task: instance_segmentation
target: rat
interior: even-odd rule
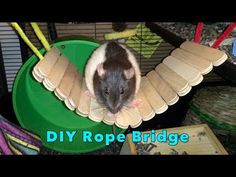
[[[135,107],[139,106],[142,101],[138,99],[134,99],[140,87],[141,78],[141,74],[139,66],[135,57],[127,47],[115,41],[111,41],[103,44],[94,51],[88,61],[85,68],[85,79],[86,85],[88,89],[85,94],[94,98],[96,98],[98,103],[103,106],[109,111],[108,116],[118,115],[124,106]]]

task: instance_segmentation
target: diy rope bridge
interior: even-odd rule
[[[158,64],[154,70],[153,70],[141,78],[141,86],[136,98],[142,100],[141,104],[136,108],[124,107],[119,117],[109,117],[106,109],[98,104],[96,100],[85,95],[84,92],[87,90],[84,78],[78,69],[55,47],[51,48],[44,36],[38,27],[36,23],[31,23],[33,29],[47,51],[43,57],[28,39],[17,23],[12,23],[12,26],[17,30],[19,34],[40,60],[34,67],[32,74],[37,81],[43,84],[46,89],[54,93],[57,98],[65,103],[66,107],[77,114],[97,122],[103,122],[110,125],[114,124],[121,128],[125,129],[129,127],[135,128],[139,126],[143,121],[147,121],[153,118],[156,114],[160,114],[164,112],[169,108],[167,107],[173,105],[180,99],[178,98],[189,93],[192,87],[201,83],[204,75],[208,74],[213,68],[220,65],[226,61],[227,56],[223,51],[188,41],[184,42],[180,47],[172,51],[170,55],[163,60],[162,63]]]

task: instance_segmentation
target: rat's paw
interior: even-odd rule
[[[115,118],[119,116],[120,114],[120,112],[119,112],[115,114],[114,114],[110,112],[109,111],[107,115],[110,117],[115,117]]]
[[[91,91],[87,90],[84,92],[85,95],[89,97],[94,98],[94,96],[89,92]]]
[[[113,114],[110,112],[109,112],[106,114],[110,117],[113,117],[115,115]]]
[[[142,100],[140,99],[135,99],[129,104],[129,108],[130,107],[134,108],[139,107],[142,102]]]

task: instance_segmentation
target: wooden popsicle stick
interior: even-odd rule
[[[143,93],[143,92],[140,88],[137,94],[136,99],[140,99],[141,101],[140,106],[139,104],[138,109],[143,120],[146,121],[150,120],[151,119],[155,116],[155,113],[148,101],[144,94]]]
[[[225,60],[220,60],[215,62],[213,65],[216,67],[224,63],[228,58],[228,55],[227,57],[226,55]]]
[[[62,101],[66,100],[65,99],[62,95],[55,91],[57,90],[54,90],[54,92],[54,93],[57,98]],[[74,110],[70,107],[73,107],[70,105],[68,106],[67,106],[70,110]]]
[[[105,108],[104,113],[104,115],[103,122],[109,125],[113,125],[115,123],[116,119],[116,117],[114,116],[108,116],[108,112]]]
[[[142,118],[138,109],[139,108],[129,108],[127,107],[122,110],[124,112],[126,112],[126,113],[129,117],[129,125],[133,128],[135,128],[139,126],[142,122]]]
[[[34,69],[32,72],[32,74],[36,81],[40,82],[39,83],[43,82],[43,79],[45,78],[41,77],[40,78],[40,74],[39,76],[35,71]]]
[[[178,48],[173,51],[172,50],[171,56],[172,56],[178,59],[195,68],[200,71],[202,75],[208,74],[213,68],[213,64],[209,61],[200,56],[195,55],[189,52],[179,48]]]
[[[42,77],[47,77],[50,73],[52,69],[56,63],[60,55],[60,51],[55,47],[52,47],[50,51],[45,54],[44,59],[39,61],[36,65],[35,68],[36,66],[38,70],[40,75],[44,76]]]
[[[32,73],[33,71],[35,75],[40,78],[44,79],[45,77],[41,74],[40,73],[38,69],[39,68],[35,66],[35,68],[34,66]]]
[[[192,87],[190,86],[188,87],[184,90],[181,91],[177,94],[180,96],[185,96],[186,95],[191,91]]]
[[[64,100],[68,97],[69,97],[71,91],[74,85],[75,80],[77,75],[77,70],[75,66],[73,65],[75,64],[69,63],[69,66],[68,66],[62,79],[59,86],[55,89],[55,95],[56,95],[60,96],[58,98],[62,100]]]
[[[105,108],[100,105],[94,98],[91,98],[91,102],[90,107],[89,115],[88,117],[92,120],[97,122],[101,122],[103,120],[104,114],[104,110]]]
[[[145,96],[152,107],[156,114],[158,114],[162,113],[167,110],[168,106],[158,93],[156,91],[154,87],[152,86],[147,77],[142,77],[141,81],[141,85],[140,87],[142,90]]]
[[[185,79],[184,79],[175,72],[168,67],[163,63],[159,63],[155,69],[155,70],[161,77],[161,78],[165,80],[179,96],[183,96],[180,93],[186,92],[186,94],[189,93],[185,91],[190,89],[188,88],[192,88],[191,87]]]
[[[136,128],[140,126],[142,122],[142,118],[141,121],[136,123],[137,124],[133,124],[129,125],[133,128]]]
[[[146,75],[149,80],[153,86],[160,95],[165,101],[168,105],[172,105],[176,103],[179,99],[179,98],[176,92],[170,87],[168,83],[163,80],[160,76],[159,76],[160,75],[153,70]]]
[[[116,125],[121,128],[126,129],[129,127],[130,121],[129,122],[130,117],[128,113],[125,111],[121,111],[119,116],[116,118],[115,125]]]
[[[83,117],[87,117],[89,115],[85,114],[84,114],[78,111],[78,109],[75,109],[76,114],[77,114]]]
[[[75,73],[75,79],[74,81],[68,97],[65,99],[65,103],[68,107],[69,108],[72,110],[74,110],[79,104],[80,97],[81,93],[82,81],[82,76],[79,71],[76,70]]]
[[[189,41],[185,41],[185,42],[181,44],[180,48],[181,48],[189,52],[207,59],[208,60],[213,63],[214,66],[218,66],[222,64],[222,63],[226,61],[227,57],[227,54],[226,56],[225,52],[206,46]]]
[[[67,99],[65,99],[64,102],[67,108],[71,110],[72,111],[76,110],[75,109],[74,105],[72,105],[70,101]],[[59,98],[61,96],[56,94],[54,94]],[[55,92],[54,91],[54,93],[55,93]],[[63,99],[63,98],[62,97],[62,99]]]
[[[200,77],[195,79],[196,80],[192,80],[191,85],[194,86],[198,85],[199,84],[203,81],[203,76],[201,74]]]
[[[52,92],[52,90],[53,92],[55,88],[54,85],[51,84],[51,82],[48,82],[50,81],[45,78],[43,81],[43,84],[45,88]]]
[[[199,71],[196,69],[186,64],[180,60],[177,59],[172,56],[167,56],[163,61],[163,63],[186,80],[188,81],[188,83],[192,86],[194,86],[200,83],[203,79],[203,78]]]
[[[85,79],[83,78],[82,84],[82,88],[80,93],[80,97],[78,107],[76,108],[78,112],[82,113],[84,115],[89,115],[90,107],[91,97],[90,97],[86,95],[85,96],[85,92],[87,89]]]
[[[69,63],[68,59],[63,55],[62,56],[61,55],[52,69],[50,73],[46,79],[45,77],[46,82],[44,83],[46,84],[54,90],[54,89],[58,87],[63,77]]]

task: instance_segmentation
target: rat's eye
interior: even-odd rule
[[[122,88],[121,87],[120,94],[124,94],[124,89]]]
[[[108,89],[109,88],[105,88],[105,91],[104,91],[107,96],[109,94]]]

